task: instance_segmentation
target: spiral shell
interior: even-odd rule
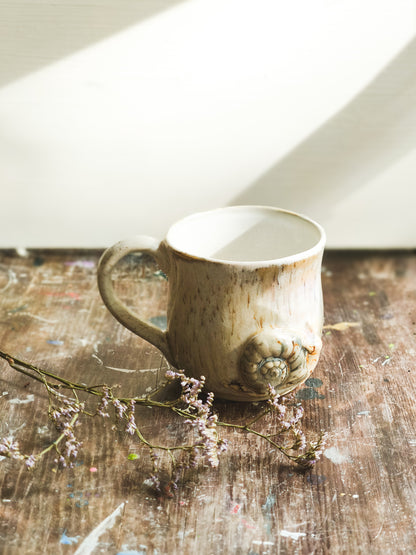
[[[303,381],[309,374],[307,366],[307,359],[308,349],[303,346],[301,340],[293,334],[287,331],[279,329],[267,330],[256,334],[247,341],[240,359],[240,373],[245,384],[257,393],[263,394],[267,393],[267,387],[270,383],[279,394],[287,391]]]

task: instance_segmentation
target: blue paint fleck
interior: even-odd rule
[[[262,511],[268,515],[270,515],[271,514],[274,506],[276,502],[276,498],[273,494],[269,494],[266,499],[266,501],[264,505],[262,505]]]
[[[161,315],[157,316],[150,318],[150,322],[164,331],[167,329],[167,319],[166,315]]]
[[[40,257],[36,256],[33,261],[33,265],[36,267],[42,266],[44,263],[44,259]]]
[[[274,510],[274,507],[276,503],[276,496],[271,493],[269,493],[264,504],[261,508],[263,513],[264,519],[264,527],[268,536],[272,536],[272,518]]]
[[[60,543],[66,545],[72,545],[78,543],[78,536],[74,537],[70,537],[66,535],[66,530],[64,530],[60,539]]]
[[[60,340],[47,340],[47,343],[53,345],[59,346],[64,344],[64,342]]]
[[[312,474],[307,476],[307,482],[313,485],[318,485],[323,483],[327,480],[326,476],[320,475],[314,475]]]

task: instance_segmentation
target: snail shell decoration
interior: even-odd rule
[[[301,339],[288,331],[280,329],[258,332],[247,341],[240,359],[240,372],[245,385],[257,393],[266,395],[268,384],[274,387],[279,394],[285,393],[306,379],[310,373],[307,364],[309,353],[314,353],[314,347],[306,347],[302,345]]]

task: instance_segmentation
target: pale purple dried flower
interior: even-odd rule
[[[290,421],[291,426],[295,426],[302,418],[304,414],[304,410],[302,406],[300,405],[298,406],[297,406],[293,416],[291,420]]]
[[[299,465],[306,469],[309,469],[314,467],[319,459],[326,445],[328,434],[324,432],[316,443],[312,443],[308,451],[304,454],[300,456],[295,460]]]
[[[182,378],[183,374],[171,370],[167,370],[165,374],[165,376],[169,381],[173,381],[171,380]]]
[[[11,436],[4,438],[0,440],[0,455],[6,456],[13,459],[20,460],[24,457],[21,455],[19,446],[18,442],[14,440],[15,439]]]
[[[110,388],[109,388],[105,386],[103,388],[103,395],[101,399],[100,403],[97,407],[97,414],[100,416],[104,417],[108,417],[110,416],[106,410],[109,404],[110,396]]]
[[[328,433],[324,432],[318,441],[314,446],[314,452],[316,461],[317,460],[319,460],[321,455],[325,449],[328,437]]]
[[[55,464],[59,464],[63,467],[66,468],[67,466],[67,464],[64,456],[60,455],[59,457],[54,459]]]
[[[220,454],[227,451],[228,449],[228,440],[224,439],[220,439],[217,443],[218,449],[218,453]]]
[[[294,429],[293,431],[295,438],[295,442],[293,446],[293,449],[298,450],[304,450],[306,447],[306,439],[305,435],[302,430],[298,429]]]
[[[149,484],[157,493],[161,493],[161,487],[160,480],[156,474],[150,474],[148,481],[151,483]]]
[[[127,410],[127,406],[118,399],[112,399],[112,403],[116,413],[116,415],[119,419],[123,418]]]
[[[277,414],[279,419],[283,420],[286,414],[287,408],[284,403],[285,398],[280,396],[272,386],[268,383],[268,388],[269,398],[267,402],[270,408]]]
[[[132,400],[129,403],[128,410],[128,414],[127,416],[128,422],[126,426],[126,432],[132,435],[136,432],[137,428],[137,426],[135,420],[135,415],[134,411],[135,407],[135,402],[136,401]]]
[[[137,428],[137,426],[134,420],[134,418],[130,417],[128,422],[126,426],[126,430],[125,430],[128,434],[132,435],[136,432]]]
[[[189,468],[195,468],[197,465],[200,458],[200,451],[199,446],[196,445],[195,444],[189,452]]]
[[[35,455],[32,454],[25,459],[25,464],[27,468],[28,469],[32,469],[35,465],[37,459]]]

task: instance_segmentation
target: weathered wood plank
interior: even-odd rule
[[[323,353],[312,380],[299,393],[305,409],[305,431],[327,429],[331,438],[322,460],[311,473],[301,474],[257,440],[235,432],[227,435],[231,445],[216,471],[207,467],[188,474],[173,498],[156,498],[144,483],[152,467],[145,450],[122,432],[111,431],[112,423],[95,417],[79,428],[84,447],[76,468],[54,472],[53,457],[31,472],[6,459],[0,461],[0,549],[4,554],[30,553],[71,554],[85,546],[84,553],[226,553],[416,553],[416,485],[414,474],[416,459],[415,357],[416,351],[416,257],[414,253],[368,253],[328,252],[323,272],[326,324],[355,323],[325,330]],[[30,252],[24,258],[9,250],[0,255],[0,347],[5,351],[78,381],[119,383],[126,393],[142,392],[156,384],[167,367],[157,350],[121,327],[104,308],[97,292],[95,276],[98,253],[93,251]],[[40,386],[1,363],[0,412],[0,436],[13,433],[28,451],[42,449],[54,436],[46,417],[47,399]],[[149,260],[131,257],[120,266],[120,293],[134,307],[139,299],[141,314],[161,322],[166,303],[166,283]],[[167,414],[142,408],[139,413],[143,433],[163,443],[183,441],[182,427]],[[217,407],[222,419],[242,420],[254,411],[250,405],[218,402]],[[139,456],[133,462],[126,457],[133,452]]]

